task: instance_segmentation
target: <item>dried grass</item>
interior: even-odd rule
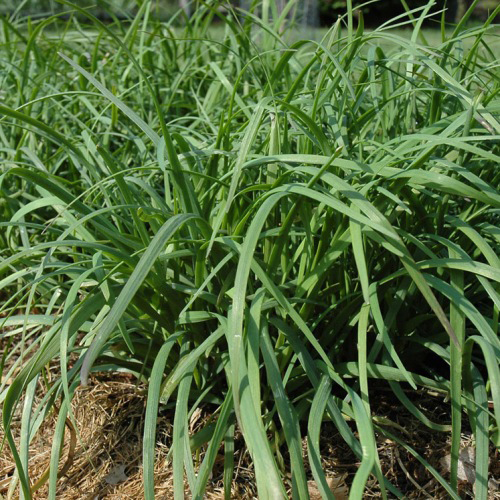
[[[138,385],[127,374],[101,375],[87,387],[81,387],[76,391],[72,406],[77,426],[77,445],[72,460],[67,460],[71,431],[67,429],[61,464],[66,460],[68,469],[58,482],[57,498],[63,500],[108,500],[139,499],[143,497],[142,471],[142,437],[146,398],[145,386]],[[392,441],[379,436],[378,445],[383,473],[410,499],[431,498],[446,498],[445,493],[425,468]],[[383,415],[406,429],[408,442],[436,467],[449,450],[448,436],[443,433],[432,432],[408,416],[404,409],[382,392],[379,399],[378,415]],[[321,446],[324,470],[337,497],[347,499],[349,487],[359,464],[352,452],[343,442],[332,425],[325,422],[322,431]],[[171,415],[160,413],[158,423],[155,474],[155,487],[157,498],[169,499],[173,497],[172,470],[167,459],[172,433]],[[241,435],[235,436],[235,477],[232,489],[232,499],[256,499],[256,488],[249,454],[243,448]],[[44,474],[49,464],[53,433],[57,416],[54,412],[45,422],[33,441],[30,450],[30,476],[34,482]],[[14,472],[11,451],[5,446],[0,458],[0,498],[5,498]],[[206,494],[208,500],[218,500],[223,498],[222,472],[223,468],[223,457],[221,452]],[[435,414],[446,415],[446,405],[426,393],[413,395],[420,398],[423,406],[433,404]],[[199,428],[211,416],[206,412],[197,412],[190,421],[191,431]],[[374,479],[367,483],[365,498],[380,498],[380,489]],[[498,452],[492,452],[492,484],[499,480]],[[460,488],[462,498],[474,498],[471,484],[461,481]],[[39,500],[47,497],[48,487],[46,482],[33,496]],[[313,481],[308,482],[311,498],[320,498]],[[471,445],[471,434],[465,431],[463,445]],[[490,499],[500,499],[499,491],[492,491]],[[13,431],[19,433],[19,420],[13,424]],[[18,498],[18,489],[11,492],[11,498]]]

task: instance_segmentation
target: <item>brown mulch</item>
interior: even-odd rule
[[[77,431],[67,427],[60,468],[67,468],[58,481],[57,498],[62,500],[143,499],[142,478],[142,438],[146,399],[146,389],[127,374],[100,374],[91,381],[90,386],[77,388],[72,405]],[[372,405],[377,415],[386,419],[383,424],[388,431],[401,437],[444,475],[442,460],[449,452],[449,434],[428,429],[406,412],[390,392],[381,387]],[[402,491],[406,498],[447,498],[445,491],[422,465],[402,447],[381,434],[377,437],[382,470],[385,476]],[[321,448],[324,469],[336,498],[347,498],[350,485],[360,463],[340,437],[332,423],[322,425]],[[172,472],[167,455],[171,443],[173,412],[162,410],[158,418],[155,472],[155,485],[157,498],[173,499]],[[44,475],[49,465],[53,433],[57,417],[56,410],[44,422],[30,445],[30,477],[33,485]],[[235,465],[232,498],[243,499],[257,498],[250,457],[244,449],[241,434],[235,436]],[[408,396],[435,422],[449,423],[449,404],[440,396],[424,391],[411,391]],[[7,498],[14,471],[13,459],[6,443],[0,455],[0,499]],[[223,499],[223,450],[220,451],[205,499]],[[491,499],[500,499],[500,494],[494,485],[500,480],[500,465],[498,451],[492,450],[491,473]],[[196,413],[189,424],[192,430],[199,428],[211,417],[208,410]],[[375,479],[370,479],[364,498],[381,498],[380,489]],[[461,498],[474,498],[473,487],[468,481],[460,481]],[[464,425],[463,448],[473,446],[473,439],[469,429]],[[47,498],[48,487],[46,482],[34,494],[35,499]],[[320,499],[313,480],[309,482],[311,498]],[[10,498],[18,498],[18,485],[10,492]],[[19,431],[19,417],[13,424],[14,433]],[[195,467],[202,461],[203,453],[195,461]],[[307,456],[307,448],[304,442],[304,455]],[[4,438],[0,431],[0,442]],[[285,454],[284,463],[288,462]]]

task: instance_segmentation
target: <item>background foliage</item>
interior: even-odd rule
[[[405,4],[407,9],[412,9],[424,6],[427,2],[423,0],[409,0],[405,2],[398,0],[380,0],[369,2],[353,0],[351,5],[364,13],[366,22],[371,26],[383,23],[389,19],[405,12]],[[0,6],[0,13],[7,14],[19,12],[23,15],[40,16],[46,16],[69,9],[55,0],[26,0],[19,2],[12,0],[4,0]],[[133,0],[82,0],[77,4],[83,8],[94,7],[94,12],[98,17],[108,19],[110,13],[120,17],[133,15],[136,10],[137,2]],[[319,21],[322,26],[329,25],[346,12],[348,7],[348,0],[308,0],[319,12]],[[446,20],[451,23],[456,22],[461,18],[472,3],[472,0],[437,0],[434,10],[437,11],[447,7]],[[154,15],[164,19],[169,17],[183,4],[189,5],[191,11],[198,8],[196,2],[180,2],[176,0],[156,0],[152,2]],[[484,21],[497,5],[497,0],[480,0],[476,5],[471,18]],[[239,7],[244,6],[237,1],[232,1],[233,6]],[[247,0],[244,5],[250,5],[251,1]],[[434,27],[439,26],[435,20]]]

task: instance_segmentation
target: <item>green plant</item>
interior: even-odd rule
[[[465,31],[465,19],[436,47],[426,47],[421,28],[431,3],[392,23],[413,25],[411,39],[400,38],[385,27],[365,34],[361,17],[355,32],[352,9],[347,12],[347,30],[339,20],[320,43],[304,40],[288,45],[280,34],[282,18],[270,24],[252,14],[222,13],[214,2],[204,4],[182,30],[150,20],[148,2],[143,2],[133,22],[106,25],[76,6],[71,7],[91,23],[53,18],[23,25],[4,19],[1,33],[3,100],[0,105],[2,245],[1,278],[4,354],[1,366],[10,366],[1,385],[4,430],[15,457],[22,495],[31,497],[28,469],[29,444],[49,408],[57,403],[64,423],[74,389],[103,367],[129,371],[149,383],[143,456],[146,499],[154,496],[153,462],[158,405],[175,410],[172,462],[176,497],[183,497],[185,473],[194,499],[202,497],[220,445],[231,441],[237,423],[253,460],[260,498],[284,497],[286,472],[290,472],[293,497],[308,498],[306,470],[300,442],[307,437],[310,470],[325,497],[329,497],[317,441],[323,419],[330,419],[362,462],[350,489],[352,498],[361,498],[369,474],[376,475],[383,493],[401,494],[382,477],[374,432],[399,439],[371,418],[377,408],[370,404],[372,379],[387,383],[406,408],[427,427],[452,433],[452,471],[450,484],[426,464],[451,497],[456,499],[457,469],[462,412],[466,411],[477,441],[477,498],[487,498],[488,442],[499,445],[500,389],[498,322],[500,268],[499,264],[498,71],[493,51],[488,46],[493,14],[483,26]],[[428,387],[451,396],[452,427],[430,421],[403,392],[403,386]],[[201,404],[213,407],[214,418],[191,442],[187,419]],[[57,434],[49,480],[49,497],[55,499],[61,438]],[[15,410],[25,399],[19,447],[10,432]],[[224,22],[224,38],[213,41],[209,27],[217,16]],[[46,369],[55,358],[60,363],[60,377],[47,386]],[[196,471],[190,446],[208,446]],[[37,407],[32,406],[36,383],[45,384],[45,397]],[[224,479],[231,481],[233,464],[226,455]],[[380,41],[395,47],[386,52]]]

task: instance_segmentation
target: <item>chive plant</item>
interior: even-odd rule
[[[324,498],[332,498],[322,466],[319,440],[323,423],[328,420],[361,461],[349,496],[360,499],[370,475],[377,479],[383,496],[403,494],[383,476],[374,436],[385,436],[411,452],[453,498],[457,498],[457,472],[461,429],[467,419],[475,437],[476,498],[487,499],[489,445],[500,445],[500,387],[498,321],[500,303],[499,72],[494,50],[496,9],[482,26],[466,26],[476,0],[456,27],[446,27],[442,18],[440,43],[429,47],[422,28],[433,2],[368,32],[360,15],[355,26],[352,7],[320,40],[292,40],[272,2],[254,3],[249,12],[222,11],[216,2],[201,2],[188,21],[179,14],[165,23],[156,21],[146,0],[132,19],[105,24],[75,4],[68,20],[56,16],[34,22],[19,16],[1,19],[0,155],[2,380],[0,390],[4,434],[13,454],[22,498],[32,498],[33,480],[28,471],[30,443],[52,407],[59,411],[48,480],[50,498],[56,498],[57,473],[72,396],[78,385],[97,383],[103,370],[127,371],[148,384],[143,457],[144,495],[153,499],[157,411],[172,411],[174,427],[171,449],[175,498],[183,498],[186,479],[192,498],[203,498],[220,447],[231,449],[235,432],[241,432],[253,463],[259,498],[308,498],[307,479],[314,478]],[[451,475],[446,479],[377,417],[374,388],[385,384],[413,417],[434,431],[451,433]],[[407,389],[430,389],[450,399],[450,422],[433,422],[408,395]],[[188,419],[199,407],[214,414],[197,434],[189,436]],[[231,453],[224,454],[225,498],[229,498],[234,465]],[[14,441],[12,425],[22,404],[20,439]],[[59,363],[58,378],[45,377],[52,363]],[[401,37],[392,28],[411,29],[410,37]],[[192,455],[201,449],[204,458],[196,464]]]

